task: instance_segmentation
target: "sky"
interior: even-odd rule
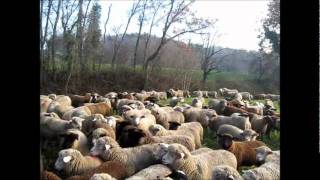
[[[250,50],[258,50],[259,48],[258,44],[260,40],[256,37],[260,34],[261,24],[261,20],[267,16],[268,10],[267,4],[270,1],[266,0],[196,0],[191,9],[196,11],[196,16],[199,17],[209,18],[218,20],[215,25],[215,29],[211,32],[216,32],[220,35],[216,45],[230,48]],[[107,17],[108,7],[111,2],[112,4],[112,8],[109,21],[107,27],[107,31],[111,31],[112,27],[118,26],[121,24],[126,24],[128,11],[131,7],[133,1],[117,0],[103,0],[99,2],[102,7],[101,12],[101,28],[103,33],[104,23]],[[138,32],[137,17],[134,17],[128,29],[128,33]],[[191,39],[191,43],[201,43],[201,39],[199,35],[185,35],[181,40]],[[154,33],[158,36],[161,36],[160,26]],[[119,31],[123,33],[124,25],[123,25]],[[147,31],[148,26],[147,26],[141,31]]]

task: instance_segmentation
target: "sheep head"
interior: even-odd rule
[[[66,149],[62,150],[58,153],[58,157],[55,163],[55,169],[59,171],[60,171],[66,168],[66,167],[70,166],[70,162],[71,164],[73,160],[77,158],[82,157],[82,154],[77,150],[69,148],[70,149]]]
[[[252,141],[256,140],[256,136],[257,137],[260,135],[253,130],[251,129],[247,129],[245,130],[241,133],[240,134],[242,137],[244,141]]]
[[[224,149],[228,149],[232,146],[233,142],[233,136],[229,134],[223,134],[221,135],[220,136],[219,145]]]
[[[255,148],[256,156],[256,160],[260,163],[264,163],[266,158],[268,155],[273,153],[271,149],[269,147],[265,146],[261,146],[257,148]]]
[[[81,130],[82,126],[82,121],[84,121],[84,119],[79,117],[71,117],[73,118],[69,121],[68,122],[69,128],[67,129],[77,129]]]
[[[166,165],[169,165],[174,167],[178,164],[182,163],[184,160],[185,159],[189,158],[191,156],[190,152],[182,145],[178,144],[173,143],[175,144],[170,144],[168,147],[167,152],[163,155],[162,159],[162,163]]]
[[[133,125],[137,126],[139,125],[141,120],[144,118],[145,118],[145,116],[141,111],[134,109],[132,110],[130,110],[123,113],[123,114],[125,121],[127,121],[131,123]]]
[[[150,126],[149,129],[149,130],[153,136],[159,135],[162,134],[161,132],[166,130],[164,127],[159,124],[154,124]]]
[[[108,158],[110,155],[110,150],[113,148],[118,148],[120,147],[116,141],[110,137],[104,136],[106,137],[101,137],[96,140],[93,146],[90,151],[90,154],[94,156],[106,156]]]

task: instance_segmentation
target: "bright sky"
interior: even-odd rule
[[[217,44],[218,46],[240,49],[253,50],[258,50],[259,39],[257,37],[261,28],[261,19],[265,18],[267,14],[267,8],[268,0],[197,0],[192,6],[196,12],[196,17],[206,17],[219,20],[216,24],[216,29],[221,35]],[[121,31],[122,33],[127,20],[127,13],[134,1],[117,0],[109,1],[104,0],[99,2],[102,6],[101,17],[101,26],[102,32],[104,31],[103,26],[106,19],[109,4],[112,3],[112,8],[107,30],[110,32],[111,28],[120,24],[124,24]],[[136,16],[129,26],[128,33],[138,32],[137,20]],[[184,38],[191,38],[192,43],[201,43],[200,36],[188,35]],[[159,30],[154,32],[157,36],[161,35],[160,27]]]

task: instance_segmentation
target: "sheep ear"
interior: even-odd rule
[[[67,163],[73,158],[71,156],[67,156],[63,158],[63,162],[66,163]]]
[[[109,150],[111,146],[108,144],[105,145],[105,150]]]
[[[234,179],[233,175],[229,175],[227,178],[227,180],[234,180]]]
[[[180,153],[178,153],[178,157],[179,159],[183,159],[185,156],[186,155],[182,152]]]

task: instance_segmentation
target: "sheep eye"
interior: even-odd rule
[[[134,118],[134,116],[130,116],[130,118]]]

